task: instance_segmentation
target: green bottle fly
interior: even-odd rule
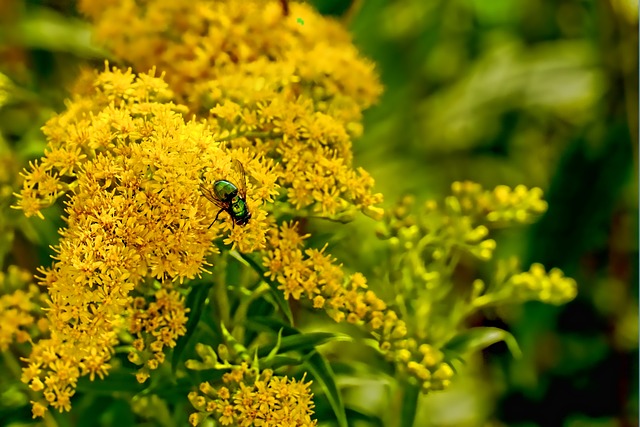
[[[246,201],[246,178],[243,165],[237,160],[233,159],[233,168],[238,176],[238,186],[229,180],[216,180],[213,185],[213,190],[212,190],[201,185],[201,190],[205,198],[213,203],[220,209],[215,217],[214,222],[218,219],[220,213],[224,212],[228,213],[232,220],[234,225],[236,224],[242,226],[247,224],[251,217]]]

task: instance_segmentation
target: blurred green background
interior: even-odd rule
[[[389,207],[405,192],[415,194],[419,200],[442,197],[454,180],[473,180],[488,188],[499,184],[537,186],[544,190],[550,207],[546,215],[532,227],[498,236],[498,249],[504,255],[520,255],[524,266],[541,261],[547,268],[558,267],[578,281],[578,298],[560,308],[533,302],[502,317],[511,320],[484,319],[484,325],[504,327],[515,334],[526,356],[514,361],[504,345],[494,345],[482,354],[480,382],[462,384],[447,394],[424,402],[427,413],[416,425],[584,426],[638,426],[638,4],[625,0],[366,0],[358,3],[359,9],[350,24],[358,48],[377,63],[386,89],[380,104],[365,113],[365,135],[355,143],[355,160],[371,172]],[[338,255],[351,267],[373,265],[367,254],[346,250]],[[315,0],[322,12],[341,16],[345,7],[342,1]],[[367,225],[354,225],[351,231],[364,240],[371,233]],[[471,406],[476,417],[458,416]]]
[[[637,237],[638,55],[637,4],[619,1],[492,0],[393,1],[365,1],[352,26],[357,42],[365,54],[378,63],[387,89],[381,105],[366,114],[365,137],[357,143],[356,157],[373,175],[388,199],[400,188],[425,198],[445,193],[453,180],[470,179],[489,187],[499,184],[537,186],[544,189],[550,207],[548,213],[531,229],[504,236],[508,243],[502,250],[522,256],[525,265],[541,261],[547,268],[558,267],[578,281],[580,293],[575,301],[562,308],[532,303],[511,316],[510,325],[497,324],[512,331],[523,347],[525,358],[514,362],[503,347],[495,346],[486,352],[487,380],[492,382],[497,404],[492,418],[506,425],[537,426],[637,425],[638,254]]]
[[[537,186],[544,189],[550,210],[535,226],[499,235],[499,251],[520,256],[525,267],[534,262],[561,269],[579,282],[578,299],[561,308],[532,303],[495,318],[482,319],[482,324],[509,329],[521,344],[525,357],[515,361],[501,344],[490,347],[471,366],[475,376],[460,380],[449,392],[425,399],[416,425],[461,426],[638,426],[638,5],[628,0],[313,0],[320,12],[346,20],[362,53],[376,62],[386,89],[380,103],[365,113],[363,137],[354,142],[355,163],[371,172],[389,207],[405,193],[414,193],[419,201],[446,195],[452,181],[470,179],[490,188],[499,184]],[[58,223],[24,219],[20,212],[8,210],[20,169],[42,154],[45,142],[39,128],[49,116],[62,109],[67,87],[81,64],[92,61],[99,69],[106,54],[90,44],[90,27],[77,16],[70,1],[0,1],[0,72],[6,75],[0,83],[0,207],[0,264],[16,263],[31,269],[50,262],[48,244],[57,239]],[[338,236],[325,224],[314,224],[318,231],[333,232],[333,254],[351,269],[365,272],[374,287],[378,260],[373,221],[363,218],[345,226]],[[347,234],[372,250],[366,252],[338,242]]]

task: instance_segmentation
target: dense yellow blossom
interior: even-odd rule
[[[47,325],[41,309],[46,301],[45,296],[41,294],[39,288],[32,283],[32,277],[30,273],[15,266],[10,266],[7,272],[0,272],[0,351],[6,351],[13,342],[24,343],[34,338],[46,329]]]
[[[210,416],[216,419],[220,425],[227,425],[247,427],[252,426],[274,427],[287,426],[308,427],[317,425],[317,421],[312,419],[314,404],[312,400],[313,396],[309,389],[311,382],[304,383],[304,377],[299,381],[275,375],[271,370],[258,371],[250,368],[244,363],[223,375],[223,385],[217,388],[206,382],[200,385],[200,393],[195,392],[189,393],[189,399],[198,412],[191,415],[190,422],[193,426],[197,426]]]
[[[373,64],[361,57],[353,45],[348,31],[337,21],[322,16],[309,5],[296,2],[289,2],[289,13],[285,14],[280,0],[217,0],[149,0],[144,2],[101,0],[79,0],[79,9],[94,21],[96,39],[116,55],[143,70],[155,67],[167,73],[168,82],[181,101],[195,107],[200,107],[200,97],[207,94],[193,89],[197,85],[227,75],[237,74],[245,65],[259,62],[262,66],[270,61],[297,78],[300,90],[318,103],[318,112],[333,108],[344,111],[346,121],[359,121],[360,111],[376,101],[381,92],[381,87],[373,71]]]
[[[179,113],[183,108],[171,102],[171,92],[164,81],[151,73],[137,75],[113,69],[97,75],[89,92],[70,101],[65,112],[51,119],[43,129],[49,141],[45,156],[27,171],[17,206],[28,215],[42,215],[40,211],[66,193],[66,228],[62,229],[53,267],[42,271],[41,283],[47,287],[51,300],[47,315],[51,325],[51,337],[35,344],[23,376],[33,389],[43,389],[48,404],[66,411],[79,375],[102,376],[109,370],[108,361],[118,340],[118,332],[127,328],[126,318],[137,314],[133,291],[139,291],[146,278],[156,278],[167,288],[156,296],[157,303],[170,293],[174,282],[193,278],[205,269],[207,255],[216,251],[211,241],[230,230],[225,241],[243,251],[254,251],[264,246],[268,220],[262,202],[271,201],[276,191],[269,164],[246,150],[227,151],[214,140],[206,125],[195,121],[185,122]],[[223,218],[210,227],[219,209],[199,193],[200,186],[212,185],[215,180],[229,178],[233,159],[241,160],[249,177],[247,201],[253,219],[245,227],[234,227],[229,218]],[[163,345],[171,344],[185,330],[179,326],[185,311],[177,309],[173,323]],[[160,346],[151,350],[160,354]]]
[[[130,353],[129,360],[138,365],[144,364],[141,373],[144,377],[147,372],[158,368],[159,364],[164,363],[165,355],[163,351],[165,347],[174,348],[179,337],[185,334],[188,309],[184,307],[184,297],[176,291],[168,291],[162,288],[152,296],[156,300],[148,304],[144,297],[135,298],[129,319],[128,331],[137,337],[133,344],[134,352]]]
[[[351,137],[361,134],[361,111],[374,103],[382,91],[371,64],[359,56],[346,30],[338,22],[320,15],[307,4],[291,3],[289,15],[283,14],[282,3],[276,0],[219,1],[189,0],[153,0],[145,2],[80,1],[80,9],[95,21],[96,37],[119,57],[144,70],[154,67],[165,72],[167,80],[180,101],[187,105],[192,113],[209,119],[215,139],[228,141],[230,147],[244,147],[276,161],[279,184],[286,189],[280,201],[288,201],[294,209],[310,208],[312,213],[343,221],[349,220],[358,209],[379,220],[382,195],[372,192],[373,180],[367,172],[352,165]]]
[[[280,184],[286,189],[285,199],[296,209],[311,207],[314,212],[330,218],[343,218],[353,210],[361,210],[372,216],[376,216],[375,205],[381,202],[383,196],[371,192],[375,182],[363,168],[353,168],[351,141],[347,127],[332,115],[318,111],[312,99],[299,95],[295,88],[280,83],[283,79],[266,80],[260,71],[274,69],[278,64],[267,64],[262,68],[252,64],[244,68],[256,66],[256,70],[246,74],[237,73],[224,76],[207,83],[210,101],[215,107],[211,109],[209,120],[217,138],[227,140],[232,147],[249,147],[276,161]]]
[[[302,297],[313,302],[314,307],[324,309],[335,320],[339,322],[346,319],[353,323],[369,323],[374,330],[381,329],[386,304],[367,288],[366,278],[360,272],[347,276],[340,265],[336,264],[335,260],[322,249],[304,249],[303,244],[308,235],[300,235],[295,224],[284,223],[279,230],[271,230],[269,234],[268,247],[263,263],[267,269],[266,275],[279,284],[278,287],[284,292],[285,298],[298,300]]]

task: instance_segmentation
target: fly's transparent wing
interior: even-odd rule
[[[235,178],[234,183],[238,189],[239,194],[242,199],[246,199],[246,194],[247,190],[246,183],[246,174],[243,166],[241,162],[236,159],[232,159],[232,167],[234,171],[237,176]]]
[[[221,209],[226,209],[229,207],[228,204],[217,198],[214,192],[210,189],[201,184],[200,185],[200,190],[204,197],[211,202]]]

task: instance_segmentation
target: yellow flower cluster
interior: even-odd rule
[[[201,83],[214,80],[222,76],[242,73],[245,65],[257,63],[253,70],[259,74],[261,69],[272,63],[298,80],[299,91],[308,95],[318,103],[318,111],[341,110],[345,121],[359,121],[361,111],[376,101],[382,90],[373,70],[373,64],[360,56],[352,43],[348,32],[339,22],[322,16],[309,5],[290,1],[288,15],[284,12],[281,0],[219,0],[214,2],[205,0],[149,0],[144,2],[101,0],[79,0],[79,9],[93,20],[96,39],[119,57],[141,69],[156,67],[167,74],[168,82],[181,101],[192,107],[201,107],[201,98],[207,94],[193,87]]]
[[[372,193],[374,182],[370,175],[362,168],[353,169],[350,138],[344,125],[333,116],[316,111],[312,100],[299,96],[293,88],[265,83],[259,91],[254,89],[264,77],[257,75],[245,76],[236,74],[223,77],[207,85],[216,87],[209,91],[217,96],[211,100],[217,106],[212,108],[209,120],[216,139],[227,140],[232,147],[249,147],[276,161],[280,184],[287,189],[284,199],[296,209],[311,207],[314,212],[333,219],[348,218],[354,210],[361,210],[372,217],[381,216],[375,205],[382,201],[382,195]]]
[[[483,189],[481,185],[470,181],[454,182],[451,187],[453,194],[446,199],[445,203],[450,213],[460,213],[495,225],[500,224],[507,225],[513,223],[528,223],[535,219],[546,211],[548,207],[547,203],[542,199],[543,193],[541,189],[536,187],[529,189],[523,185],[519,185],[512,189],[504,185],[500,185],[489,191]]]
[[[347,276],[341,266],[323,250],[311,249],[302,250],[304,240],[309,236],[299,234],[296,224],[285,224],[278,231],[272,230],[269,235],[266,253],[263,263],[267,270],[265,276],[278,283],[286,298],[298,300],[302,298],[312,301],[314,308],[323,309],[337,322],[347,321],[356,324],[364,324],[377,339],[386,358],[398,365],[400,371],[408,372],[418,379],[424,391],[445,388],[453,374],[451,367],[443,361],[442,354],[427,344],[418,345],[415,339],[407,338],[409,332],[405,321],[399,318],[396,312],[388,308],[386,303],[367,287],[366,279],[360,272]]]
[[[277,194],[270,166],[246,150],[226,151],[214,140],[205,124],[185,121],[178,112],[185,109],[171,102],[171,92],[164,81],[152,73],[136,75],[114,69],[97,75],[89,91],[69,102],[66,111],[50,120],[43,129],[49,141],[45,156],[27,171],[17,206],[28,215],[42,215],[40,211],[66,192],[66,228],[62,229],[54,266],[43,271],[42,284],[47,287],[51,300],[48,318],[51,323],[51,338],[35,344],[23,378],[35,390],[45,388],[45,398],[54,407],[67,410],[78,375],[104,375],[119,331],[128,327],[123,317],[136,311],[131,293],[147,278],[156,278],[169,288],[177,280],[191,279],[204,270],[206,256],[216,250],[211,243],[225,230],[231,230],[225,241],[243,251],[252,251],[263,247],[269,222],[261,205]],[[233,227],[233,222],[224,218],[210,227],[219,209],[201,194],[200,188],[232,175],[232,158],[242,162],[249,177],[247,203],[253,219],[244,227]]]
[[[546,303],[558,305],[567,303],[575,298],[577,294],[577,284],[574,279],[565,277],[562,271],[556,268],[552,268],[547,274],[543,265],[534,262],[528,272],[522,272],[511,277],[509,281],[505,284],[505,287],[511,287],[519,300],[524,301],[531,299],[536,299]]]
[[[472,301],[472,305],[476,308],[505,303],[520,303],[532,300],[538,300],[545,303],[557,305],[564,304],[574,299],[577,294],[577,284],[575,280],[565,276],[561,270],[553,268],[547,273],[543,265],[536,263],[532,264],[529,271],[521,272],[518,258],[512,258],[508,260],[499,262],[497,268],[495,281],[483,295],[479,295],[485,288],[485,283],[478,279],[474,284],[477,296]]]
[[[390,238],[390,245],[400,251],[411,249],[429,253],[429,258],[436,260],[446,261],[453,249],[460,249],[484,261],[491,259],[496,246],[496,241],[488,237],[490,228],[522,223],[529,223],[546,211],[548,205],[542,198],[542,190],[535,188],[529,189],[523,186],[518,186],[514,189],[501,185],[492,190],[484,190],[479,184],[467,181],[452,183],[452,195],[446,197],[442,205],[432,200],[427,201],[419,215],[413,214],[411,210],[415,202],[411,196],[405,197],[386,219],[386,224],[379,227],[378,233],[381,237]],[[416,276],[423,276],[425,283],[438,278],[428,274],[420,265],[416,265]]]
[[[145,365],[137,374],[138,381],[142,383],[148,378],[148,371],[157,369],[165,360],[164,347],[174,348],[178,338],[186,333],[187,313],[190,309],[184,307],[184,298],[178,291],[161,289],[152,296],[156,300],[148,305],[145,297],[138,297],[134,299],[132,311],[129,315],[129,324],[128,331],[137,336],[133,343],[134,350],[129,355],[129,360],[136,365]]]
[[[286,200],[296,209],[310,208],[321,216],[348,221],[358,209],[375,218],[381,218],[381,194],[372,193],[373,180],[367,172],[352,165],[351,137],[360,135],[362,110],[376,101],[382,90],[373,70],[373,65],[359,56],[346,30],[336,21],[323,17],[306,4],[291,3],[286,15],[279,0],[222,0],[214,2],[203,0],[152,0],[144,2],[122,1],[80,1],[80,9],[94,20],[96,38],[121,58],[144,70],[154,67],[164,72],[179,101],[184,103],[199,117],[208,117],[216,140],[228,141],[231,147],[246,147],[277,162],[278,183],[286,189]]]
[[[495,282],[488,287],[479,278],[472,282],[458,274],[459,264],[472,262],[469,254],[482,261],[491,260],[497,242],[489,237],[490,228],[528,222],[546,210],[547,204],[542,199],[542,190],[518,186],[514,190],[502,185],[488,192],[478,184],[467,182],[457,182],[452,185],[452,193],[442,204],[429,200],[417,214],[413,210],[415,202],[412,197],[405,197],[391,212],[377,232],[389,242],[388,283],[395,289],[397,310],[406,324],[407,333],[395,343],[384,343],[383,349],[395,349],[391,354],[398,360],[407,364],[400,369],[407,371],[420,381],[423,392],[447,387],[453,372],[450,365],[443,361],[442,348],[461,331],[466,318],[481,307],[498,304],[519,303],[534,299],[556,304],[565,303],[576,296],[576,282],[563,276],[560,270],[554,269],[547,274],[541,265],[535,263],[528,272],[522,272],[514,261],[508,264],[498,263]]]
[[[297,223],[285,223],[278,230],[274,229],[269,232],[267,247],[263,262],[267,270],[266,275],[272,280],[278,283],[278,288],[283,291],[286,299],[292,298],[298,300],[302,297],[313,302],[314,308],[323,309],[337,322],[346,320],[352,323],[367,323],[373,331],[381,329],[385,321],[386,304],[367,288],[366,278],[358,272],[347,277],[340,265],[336,264],[334,259],[322,249],[303,249],[304,240],[310,235],[301,235],[297,230]]]
[[[32,283],[32,277],[29,272],[12,265],[7,272],[0,272],[0,351],[6,351],[13,342],[22,343],[26,342],[43,332],[47,327],[46,319],[42,318],[41,308],[45,303],[45,296],[41,294],[37,286]],[[32,331],[37,322],[37,329]]]
[[[317,425],[317,421],[312,419],[314,404],[312,400],[313,396],[309,389],[311,382],[304,383],[304,377],[299,381],[285,377],[275,376],[271,370],[258,371],[250,368],[245,363],[234,368],[223,376],[224,385],[216,388],[206,381],[200,385],[200,394],[196,392],[189,393],[189,399],[194,407],[198,411],[190,416],[191,425],[196,426],[202,423],[205,419],[214,416],[220,425],[244,427],[256,426],[271,427],[289,426],[304,427]]]

